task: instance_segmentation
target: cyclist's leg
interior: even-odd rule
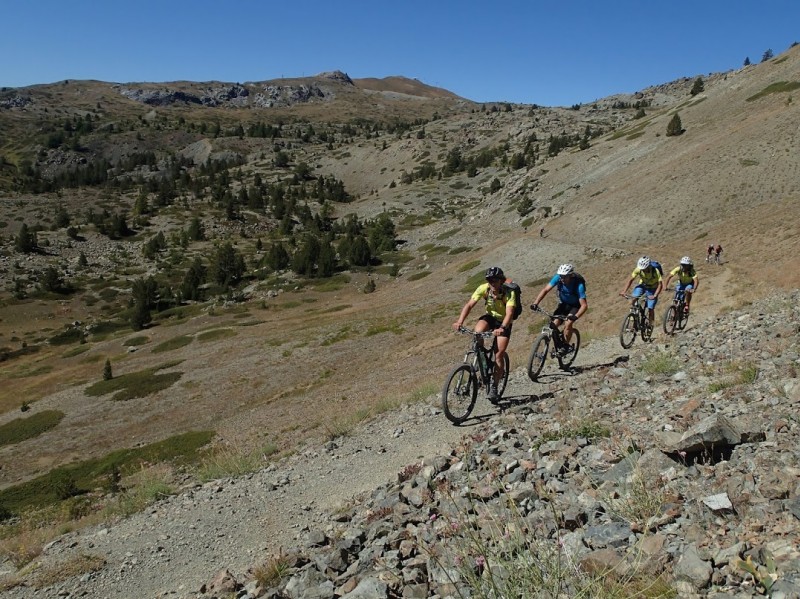
[[[688,313],[693,294],[693,283],[683,284],[679,283],[676,286],[676,290],[682,291],[686,308],[686,312]]]
[[[557,308],[556,314],[566,316],[577,313],[577,312],[580,307],[579,305],[559,304],[559,309],[563,310],[560,314]],[[563,336],[566,344],[569,345],[573,332],[573,321],[568,319],[564,319],[565,325],[563,332]],[[563,321],[559,320],[559,325]]]
[[[644,286],[640,284],[636,286],[633,290],[631,294],[632,298],[632,306],[636,304],[636,300],[640,298],[645,295],[646,291]]]
[[[477,322],[474,329],[477,332],[484,332],[488,330],[495,320],[492,316],[486,314],[482,316]]]
[[[657,298],[651,299],[648,297],[656,290],[652,289],[644,290],[646,302],[646,306],[648,310],[648,317],[650,322],[650,326],[653,326],[654,321],[655,317],[654,311],[658,300]]]
[[[497,344],[497,348],[495,358],[495,365],[493,373],[494,384],[497,386],[504,376],[504,359],[510,339],[511,331],[511,326],[507,332],[507,333],[502,334],[496,338]]]

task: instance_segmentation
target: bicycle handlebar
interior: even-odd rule
[[[541,308],[541,306],[537,306],[536,308],[531,307],[531,308],[534,312],[538,312],[543,314],[552,320],[552,319],[561,318],[552,314]]]
[[[494,337],[494,333],[491,331],[478,332],[468,328],[462,325],[459,328],[457,332],[464,334],[472,335],[478,337],[487,339]]]

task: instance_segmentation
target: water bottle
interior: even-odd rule
[[[481,371],[483,372],[487,372],[487,368],[486,357],[484,352],[482,348],[480,348],[476,351],[478,351],[478,357],[480,365]]]

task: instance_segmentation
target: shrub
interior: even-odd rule
[[[20,418],[12,420],[0,426],[0,446],[14,444],[40,435],[58,425],[64,417],[64,413],[56,410],[48,410],[37,413],[25,418]]]
[[[681,135],[683,132],[681,120],[678,114],[676,113],[669,122],[667,127],[666,136],[674,136]]]

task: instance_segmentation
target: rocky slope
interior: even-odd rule
[[[706,320],[692,320],[684,332],[622,351],[615,338],[598,340],[584,348],[570,374],[546,368],[541,384],[529,382],[523,368],[514,370],[499,410],[481,401],[467,429],[449,427],[437,407],[438,397],[372,422],[350,436],[309,450],[246,478],[217,481],[182,492],[125,521],[65,536],[49,546],[35,569],[14,575],[5,563],[6,578],[24,574],[25,584],[5,591],[8,597],[421,597],[462,597],[469,585],[495,589],[504,597],[522,588],[531,596],[597,596],[590,573],[629,596],[731,597],[800,597],[800,424],[795,413],[800,402],[799,291],[772,295],[752,306]],[[36,582],[82,558],[99,568],[48,586]]]

